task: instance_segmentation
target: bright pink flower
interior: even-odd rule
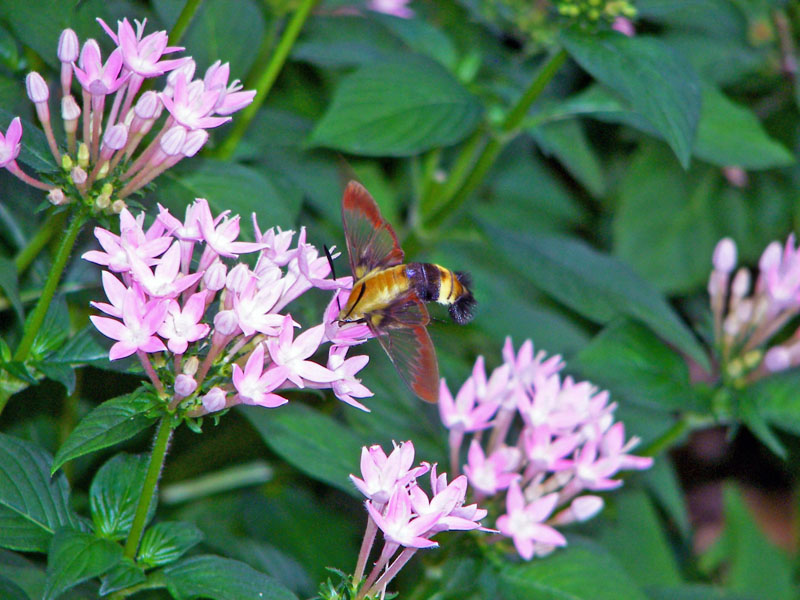
[[[334,393],[338,399],[364,411],[369,412],[368,408],[354,399],[370,397],[374,394],[354,376],[369,362],[369,357],[365,355],[356,356],[346,359],[347,346],[332,346],[329,352],[327,368],[339,378],[330,383]]]
[[[388,457],[379,445],[362,448],[360,464],[360,468],[363,479],[358,478],[351,474],[350,478],[363,495],[379,505],[386,504],[397,486],[401,487],[425,473],[429,467],[422,466],[411,469],[414,459],[415,450],[412,442],[408,441],[396,446]]]
[[[336,380],[337,376],[334,372],[312,361],[306,360],[319,348],[325,328],[321,325],[308,329],[293,340],[293,329],[295,324],[290,315],[285,315],[280,333],[277,338],[270,339],[267,343],[270,354],[275,364],[283,366],[287,373],[286,378],[302,389],[305,385],[304,380],[316,383],[328,383]]]
[[[229,70],[229,63],[222,63],[218,60],[209,67],[204,78],[205,89],[209,91],[221,90],[214,109],[215,114],[226,116],[238,111],[251,103],[256,93],[256,90],[240,91],[243,86],[237,78],[228,86]]]
[[[180,244],[176,241],[162,257],[153,271],[140,259],[133,253],[129,258],[132,272],[145,291],[151,296],[157,298],[174,298],[184,291],[197,283],[203,276],[202,272],[185,275],[180,275]]]
[[[571,487],[578,489],[587,489],[597,491],[615,489],[622,485],[623,481],[610,478],[619,471],[621,462],[618,456],[603,457],[598,454],[598,440],[588,440],[577,452],[574,460],[568,461],[574,470],[576,480]]]
[[[520,463],[520,454],[518,449],[503,446],[497,449],[487,458],[479,443],[473,439],[468,452],[468,462],[463,469],[473,487],[484,494],[491,495],[506,488],[519,476],[515,471]]]
[[[88,261],[108,267],[112,272],[125,273],[131,270],[131,262],[130,257],[134,256],[146,265],[155,265],[158,261],[157,257],[161,255],[171,246],[174,241],[173,237],[161,236],[165,228],[157,219],[147,232],[143,231],[140,219],[134,218],[126,208],[120,214],[120,228],[121,234],[117,236],[109,231],[98,227],[94,229],[95,236],[100,244],[104,251],[89,251],[83,254],[82,258]]]
[[[438,408],[443,425],[447,428],[465,432],[474,432],[491,427],[491,419],[499,407],[499,403],[491,402],[476,405],[476,387],[473,379],[469,378],[462,386],[454,400],[444,379],[441,380]]]
[[[439,513],[440,517],[427,534],[431,535],[439,531],[452,530],[472,530],[480,527],[479,520],[486,516],[487,512],[479,509],[475,506],[468,507],[468,512],[462,510],[467,488],[467,478],[462,475],[457,477],[448,485],[446,479],[446,473],[436,477],[435,465],[432,466],[431,473],[433,496],[429,501],[428,497],[418,485],[414,485],[410,488],[409,493],[414,511],[420,516]],[[470,517],[464,517],[467,513]]]
[[[549,546],[564,546],[567,542],[563,535],[550,526],[542,524],[550,515],[556,506],[558,499],[558,494],[551,494],[541,497],[527,506],[518,481],[515,480],[509,487],[506,499],[506,507],[507,513],[499,517],[497,521],[497,526],[501,533],[513,539],[516,549],[522,558],[529,560],[534,556],[536,545],[541,544]]]
[[[209,325],[200,322],[205,312],[208,291],[204,290],[190,296],[182,309],[176,300],[169,300],[166,318],[158,332],[160,336],[168,340],[168,349],[175,354],[182,354],[186,351],[189,342],[194,342],[207,336],[210,330]]]
[[[109,354],[109,360],[115,360],[129,356],[138,351],[150,353],[163,351],[167,350],[163,343],[155,334],[163,322],[166,314],[167,303],[159,300],[143,303],[140,294],[134,289],[128,289],[123,303],[122,322],[107,317],[91,316],[90,319],[98,330],[104,335],[112,339],[118,340],[112,347]]]
[[[274,367],[264,371],[264,346],[260,343],[247,360],[244,371],[237,365],[233,364],[233,383],[241,398],[244,403],[257,405],[272,408],[280,406],[288,402],[284,397],[271,393],[286,380],[285,370],[281,367]]]
[[[98,43],[90,38],[84,45],[79,60],[80,66],[74,66],[75,75],[83,88],[94,96],[104,96],[117,91],[125,82],[130,74],[119,76],[123,63],[122,53],[119,48],[112,52],[105,64],[103,64]]]
[[[240,228],[238,214],[232,218],[227,217],[228,211],[223,212],[215,220],[211,214],[207,202],[200,203],[196,202],[195,214],[200,232],[207,245],[220,255],[226,257],[235,257],[243,253],[256,252],[264,246],[258,243],[240,242],[234,241],[239,237]]]
[[[177,122],[189,129],[210,129],[221,125],[230,120],[232,117],[212,117],[211,115],[221,94],[221,90],[206,91],[203,82],[199,80],[189,83],[183,72],[178,72],[174,84],[174,88],[172,97],[166,93],[159,95],[165,107]]]
[[[145,78],[159,76],[182,65],[189,58],[159,61],[163,55],[183,50],[183,47],[167,47],[168,36],[166,31],[157,31],[142,38],[147,19],[141,22],[135,20],[137,28],[136,33],[126,18],[117,22],[118,29],[116,35],[103,20],[98,18],[97,20],[112,39],[120,47],[125,66],[131,71]]]
[[[5,168],[15,161],[21,149],[20,141],[22,134],[22,127],[20,117],[15,117],[11,122],[6,132],[5,136],[0,132],[0,168]]]
[[[415,516],[412,510],[411,501],[408,491],[404,487],[398,486],[391,495],[384,515],[368,500],[366,505],[370,515],[377,525],[383,532],[387,542],[405,547],[422,548],[437,547],[437,543],[430,540],[425,536],[441,517],[442,513],[432,513],[421,516]]]

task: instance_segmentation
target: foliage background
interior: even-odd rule
[[[658,453],[654,470],[631,479],[595,522],[574,532],[567,549],[527,564],[510,560],[495,564],[447,546],[417,561],[395,584],[408,598],[531,598],[796,598],[796,536],[775,547],[742,499],[742,482],[778,489],[787,499],[796,487],[800,402],[798,375],[791,371],[744,390],[723,390],[701,369],[711,364],[706,284],[714,244],[725,235],[736,239],[742,261],[753,265],[766,244],[795,230],[800,213],[797,75],[781,69],[793,31],[800,31],[800,10],[789,1],[638,0],[637,37],[563,30],[546,42],[564,47],[570,57],[526,116],[486,174],[455,203],[441,201],[463,144],[483,144],[485,131],[496,130],[545,60],[546,51],[490,8],[499,2],[415,2],[413,20],[342,9],[354,2],[322,1],[306,23],[269,95],[230,157],[220,145],[230,131],[222,128],[202,158],[167,172],[141,204],[162,203],[179,212],[193,197],[207,197],[215,211],[257,212],[262,225],[306,226],[311,243],[344,246],[339,216],[342,185],[353,176],[364,183],[404,239],[407,256],[471,271],[479,309],[475,322],[461,329],[442,318],[431,327],[443,377],[457,387],[481,353],[495,367],[505,335],[566,358],[571,372],[610,390],[629,431]],[[311,596],[330,567],[352,571],[365,516],[346,475],[356,471],[360,445],[413,439],[421,459],[446,462],[446,437],[434,409],[409,397],[384,355],[374,347],[363,381],[375,392],[370,415],[339,406],[324,394],[296,394],[287,408],[234,411],[200,436],[183,428],[174,439],[162,481],[159,519],[194,521],[205,536],[200,549],[240,560],[276,578],[302,598]],[[4,2],[0,2],[0,107],[33,120],[24,92],[23,75],[32,68],[56,73],[55,44],[63,26],[106,43],[94,19],[148,18],[154,29],[171,29],[185,3],[177,0]],[[138,379],[105,362],[104,340],[81,333],[80,362],[70,356],[40,385],[15,396],[3,417],[2,431],[55,452],[82,415],[104,400],[136,388]],[[232,74],[248,81],[267,60],[296,2],[205,0],[181,41],[202,69],[217,59],[230,62]],[[667,450],[687,441],[685,423],[693,417],[707,425],[719,417],[728,427],[709,479],[734,478],[724,494],[725,527],[715,545],[699,544],[684,493],[700,482],[690,444],[677,455],[680,472]],[[4,173],[0,176],[1,270],[41,221],[39,195]],[[100,283],[97,268],[74,259],[46,332],[52,340],[82,331]],[[0,551],[0,588],[13,582],[37,598],[47,578],[39,556]],[[86,508],[91,477],[110,455],[107,451],[79,458],[65,467],[75,508]],[[34,299],[48,267],[42,258],[18,284],[21,303]],[[5,305],[0,322],[10,345],[18,334],[18,306]],[[122,448],[130,452],[147,451],[150,434],[142,433]],[[320,313],[327,297],[305,305],[307,320]],[[93,597],[96,587],[71,590],[64,597]],[[729,167],[746,171],[746,185],[735,185]],[[94,243],[87,230],[75,256]],[[7,297],[16,282],[2,275]],[[778,25],[782,17],[791,26],[787,38]],[[71,371],[75,361],[92,365]]]

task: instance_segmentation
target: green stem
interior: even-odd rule
[[[187,29],[200,6],[202,0],[187,0],[176,22],[169,35],[169,45],[176,45],[180,40]]]
[[[169,416],[162,418],[157,431],[142,491],[137,506],[132,526],[124,547],[124,556],[134,560],[146,523],[147,517],[164,463],[172,430]]]
[[[451,215],[458,210],[483,180],[502,149],[514,136],[516,131],[533,103],[540,95],[567,59],[567,52],[562,49],[549,56],[536,75],[530,85],[504,119],[500,128],[503,135],[490,138],[474,162],[464,157],[475,150],[472,143],[468,143],[457,160],[456,165],[463,164],[466,172],[472,164],[476,165],[468,174],[462,185],[451,192],[451,196],[443,195],[441,207],[432,214],[425,225],[436,229]]]
[[[223,159],[229,159],[267,96],[287,58],[298,35],[317,0],[302,0],[301,4],[290,20],[269,62],[256,80],[255,87],[257,92],[253,102],[244,109],[235,121],[230,134],[219,147],[216,153],[217,158]]]
[[[27,322],[23,337],[14,355],[13,360],[22,362],[28,357],[34,340],[42,324],[78,235],[89,216],[87,209],[82,208],[74,216],[59,246],[51,269],[37,304]],[[4,408],[0,405],[0,411]]]
[[[60,212],[49,215],[39,230],[25,247],[15,256],[14,261],[15,267],[18,274],[22,274],[52,238],[55,233],[63,230],[63,225],[66,214],[65,212]]]
[[[424,198],[422,206],[423,214],[432,214],[441,208],[442,202],[450,199],[464,182],[472,166],[475,162],[478,150],[485,142],[485,132],[482,128],[478,128],[467,141],[453,164],[448,177],[444,185],[437,188],[432,188],[434,191]],[[431,177],[435,174],[431,173]]]

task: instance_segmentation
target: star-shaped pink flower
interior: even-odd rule
[[[240,397],[245,404],[252,404],[272,408],[280,406],[288,402],[285,398],[271,392],[284,382],[286,378],[285,370],[281,367],[274,368],[263,371],[265,354],[263,345],[259,344],[248,359],[244,370],[234,363],[232,380],[234,385]]]
[[[529,504],[526,503],[518,481],[516,479],[509,487],[506,499],[506,507],[507,513],[499,517],[497,521],[497,526],[501,533],[513,539],[516,548],[522,558],[529,560],[533,557],[536,544],[543,544],[551,546],[563,546],[567,544],[566,540],[563,535],[553,528],[542,523],[550,516],[558,501],[558,494],[549,494],[538,499]]]

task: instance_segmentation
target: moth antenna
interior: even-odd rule
[[[333,258],[328,247],[323,243],[323,249],[331,270],[332,275],[334,280],[337,279],[335,271],[335,267],[334,265]],[[338,300],[338,295],[337,298]]]

